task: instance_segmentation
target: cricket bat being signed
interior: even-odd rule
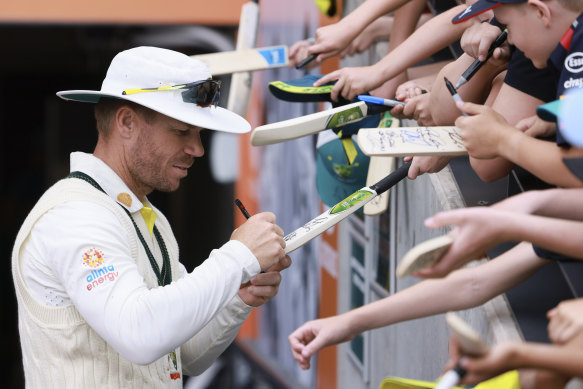
[[[316,237],[331,227],[335,225],[364,206],[364,205],[389,189],[407,176],[410,162],[406,162],[401,166],[383,179],[373,185],[360,189],[319,216],[284,237],[286,244],[285,251],[287,255]]]

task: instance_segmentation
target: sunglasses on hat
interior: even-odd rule
[[[190,83],[177,85],[154,88],[132,89],[123,90],[121,95],[129,95],[138,93],[160,91],[178,90],[185,89],[182,93],[182,98],[184,102],[197,104],[196,105],[204,108],[213,105],[217,105],[219,99],[221,82],[216,80],[204,80]]]

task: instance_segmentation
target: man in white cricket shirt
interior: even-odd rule
[[[284,251],[283,233],[271,213],[258,213],[233,232],[231,240],[212,252],[204,263],[189,273],[179,261],[178,247],[167,219],[146,198],[154,190],[175,191],[194,161],[204,153],[200,135],[202,129],[241,133],[249,132],[251,126],[238,115],[216,106],[220,86],[202,63],[177,52],[153,47],[139,47],[119,53],[112,61],[100,91],[79,90],[58,92],[62,99],[94,103],[99,139],[93,154],[71,153],[71,174],[47,190],[27,217],[17,237],[12,256],[12,269],[18,302],[19,325],[26,385],[31,388],[181,388],[184,374],[195,375],[205,370],[232,341],[251,310],[272,298],[277,292],[281,277],[279,272],[291,264]]]

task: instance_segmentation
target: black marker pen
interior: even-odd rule
[[[483,61],[476,59],[468,68],[462,75],[458,81],[455,87],[457,89],[471,79],[476,72],[481,68],[483,64],[487,62],[489,58],[493,55],[494,50],[503,44],[507,37],[508,31],[506,28],[502,32],[491,45],[487,53],[486,59]]]
[[[444,76],[445,83],[447,88],[451,94],[455,102],[463,102],[462,98],[460,97],[452,83],[445,77]],[[465,116],[469,116],[468,114],[460,110],[461,113]]]
[[[251,216],[244,206],[241,201],[237,198],[236,200],[235,198],[235,203],[247,220],[248,219],[251,217]]]
[[[239,198],[235,199],[235,203],[240,210],[243,215],[244,215],[246,219],[249,219],[251,216],[245,207],[239,199],[237,199]],[[261,273],[265,273],[266,272],[262,270]]]
[[[297,69],[301,69],[302,68],[315,59],[318,55],[319,54],[312,54],[306,58],[294,67]]]

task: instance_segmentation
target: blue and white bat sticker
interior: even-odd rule
[[[278,47],[273,47],[265,49],[258,50],[259,53],[264,57],[266,61],[270,66],[285,65],[287,61],[286,50],[286,46],[276,46]]]

